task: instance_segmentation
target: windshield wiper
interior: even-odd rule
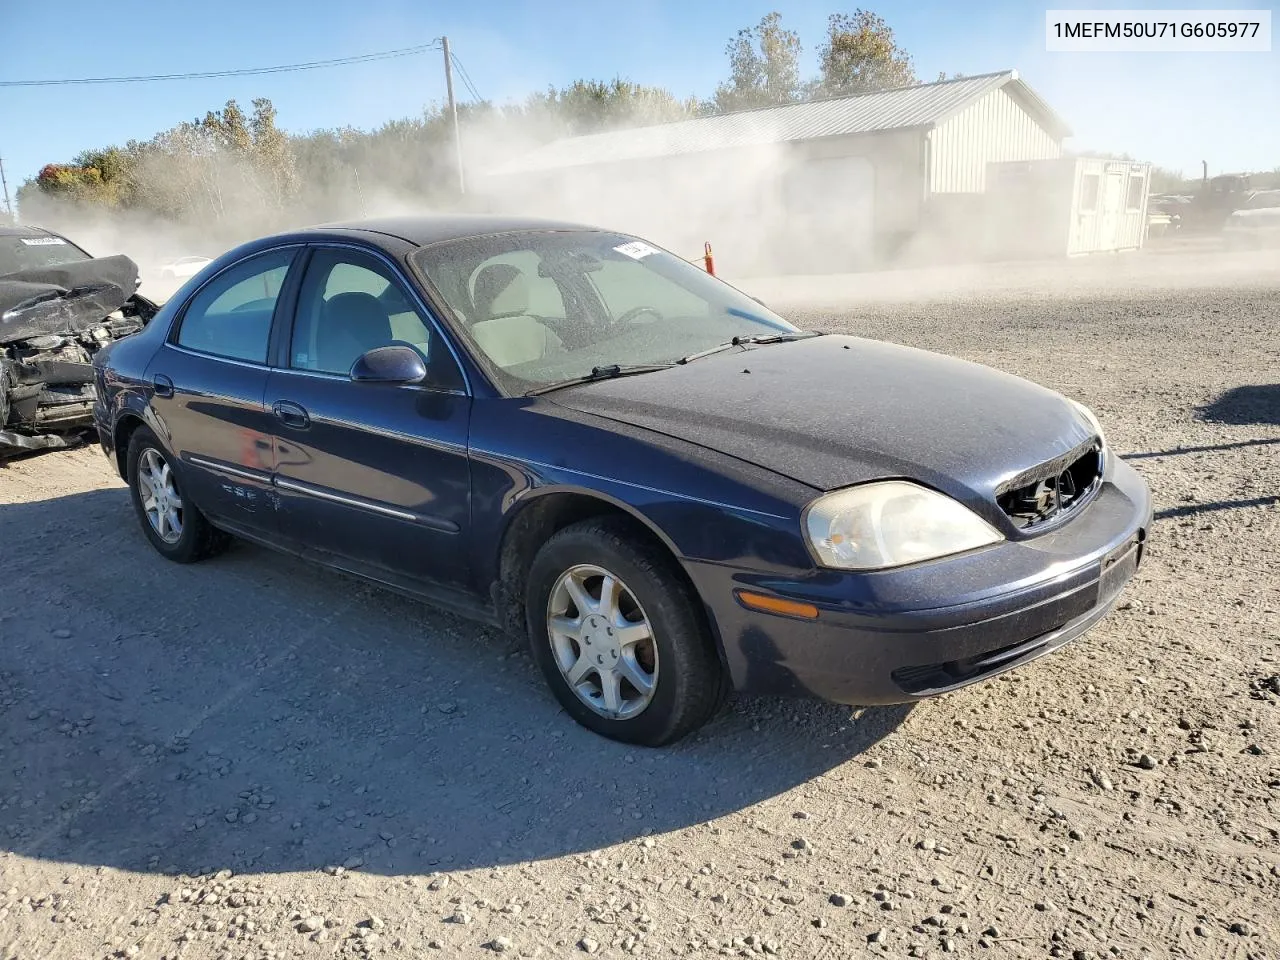
[[[753,344],[765,344],[781,342],[786,342],[820,336],[820,333],[811,331],[802,331],[795,333],[754,336],[735,336],[730,340],[707,349],[683,357],[675,362],[682,364],[738,346]]]
[[[566,379],[541,386],[526,392],[524,396],[535,396],[574,385],[596,381],[646,373],[670,368],[673,363],[639,364],[625,365],[617,363],[593,367],[589,374]]]

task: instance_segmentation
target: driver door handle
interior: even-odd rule
[[[294,402],[280,399],[273,404],[272,411],[277,418],[287,426],[297,429],[306,429],[310,423],[309,415],[305,408]]]
[[[162,374],[158,374],[153,377],[153,387],[155,395],[162,398],[171,398],[174,394],[174,386],[172,380],[168,377]]]

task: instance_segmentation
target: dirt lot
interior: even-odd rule
[[[819,299],[794,314],[804,323],[953,352],[1054,386],[1095,406],[1115,447],[1150,480],[1159,510],[1149,559],[1118,611],[1083,640],[1011,676],[911,708],[855,710],[805,702],[739,699],[701,735],[662,752],[628,748],[590,736],[559,713],[518,642],[249,546],[192,568],[166,564],[143,541],[120,483],[95,450],[37,457],[0,471],[0,549],[6,577],[0,616],[0,957],[239,957],[688,955],[1089,957],[1280,957],[1280,271],[1265,255],[1229,260],[1214,253],[815,281],[760,282],[752,289],[779,307],[805,294]]]

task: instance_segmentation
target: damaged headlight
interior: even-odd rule
[[[877,570],[943,557],[999,542],[1005,538],[987,522],[959,502],[943,494],[911,482],[896,480],[865,484],[828,494],[815,500],[808,508],[804,520],[809,541],[822,566],[853,570]]]

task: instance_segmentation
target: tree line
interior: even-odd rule
[[[391,121],[369,131],[347,126],[292,135],[280,129],[272,101],[258,97],[246,111],[234,100],[145,140],[85,150],[65,163],[49,163],[16,191],[24,221],[59,225],[95,215],[117,222],[133,220],[195,226],[212,247],[293,222],[367,215],[410,200],[423,209],[458,209],[469,199],[459,195],[452,122],[444,104],[430,102],[418,116]],[[775,11],[731,37],[724,48],[729,74],[708,99],[681,98],[666,89],[623,80],[584,80],[535,92],[516,102],[477,101],[457,104],[464,151],[474,168],[561,137],[898,87],[919,82],[913,62],[883,18],[859,7],[852,13],[831,14],[817,54],[818,74],[807,78],[801,75],[802,42]],[[1191,188],[1177,172],[1156,169],[1152,188],[1170,191]]]
[[[25,221],[68,212],[135,213],[174,222],[199,224],[228,239],[286,222],[291,216],[358,216],[372,196],[413,197],[424,206],[451,207],[459,204],[451,117],[442,103],[429,103],[419,116],[392,121],[370,131],[347,127],[291,134],[279,129],[276,109],[268,98],[258,98],[245,110],[234,100],[145,140],[85,150],[65,163],[49,163],[17,190]],[[801,41],[773,11],[754,26],[739,31],[727,42],[728,76],[709,99],[679,98],[668,90],[623,80],[582,80],[502,104],[486,101],[458,103],[459,123],[469,159],[481,161],[563,137],[824,97],[868,92],[917,82],[911,58],[899,45],[884,18],[862,9],[830,15],[815,78],[800,76]]]

